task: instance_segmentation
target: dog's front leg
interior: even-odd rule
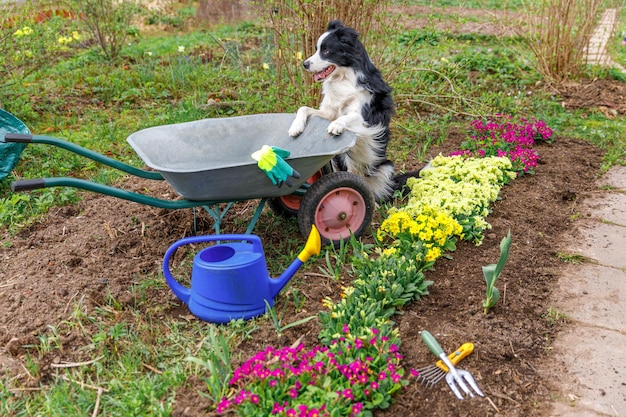
[[[310,111],[315,110],[309,107],[303,106],[298,109],[296,116],[290,127],[288,132],[291,137],[295,137],[299,135],[303,132],[307,122],[309,115]]]
[[[297,136],[303,132],[306,125],[307,121],[310,116],[316,116],[324,118],[332,121],[333,114],[327,110],[315,109],[310,107],[304,106],[298,109],[295,120],[293,121],[289,130],[289,135],[293,137]]]
[[[334,135],[339,135],[346,130],[356,130],[358,133],[359,128],[364,127],[364,121],[362,117],[359,113],[355,112],[351,112],[340,117],[333,121],[328,127],[328,133]]]

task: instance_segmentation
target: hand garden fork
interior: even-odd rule
[[[477,395],[483,397],[484,395],[476,383],[470,372],[464,370],[456,369],[432,334],[425,330],[421,332],[422,339],[429,349],[444,362],[449,369],[449,371],[446,376],[446,381],[457,398],[463,400],[464,396],[460,393],[459,386],[466,395],[472,398],[474,397],[472,391],[468,388],[467,383],[472,388]]]

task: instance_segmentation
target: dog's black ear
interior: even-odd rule
[[[345,27],[342,21],[338,20],[333,20],[329,22],[327,29],[327,31],[329,31],[344,27]]]
[[[343,43],[347,45],[353,46],[358,43],[357,40],[359,36],[357,32],[352,28],[343,26],[338,29],[335,33],[338,39]]]

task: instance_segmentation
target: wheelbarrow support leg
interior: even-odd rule
[[[232,206],[234,202],[230,202],[221,210],[218,205],[203,205],[204,208],[214,221],[214,228],[215,234],[221,234],[221,225],[222,221]],[[251,234],[261,214],[267,200],[267,198],[262,198],[256,209],[253,217],[249,224],[245,234]],[[196,214],[194,209],[194,232],[197,233]]]

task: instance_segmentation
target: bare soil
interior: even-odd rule
[[[488,219],[492,226],[481,246],[461,242],[451,259],[441,258],[426,278],[434,281],[430,294],[395,316],[407,368],[419,368],[435,363],[435,358],[424,346],[418,332],[424,328],[434,333],[448,352],[468,341],[475,343],[475,352],[461,363],[461,368],[471,371],[490,400],[457,401],[442,380],[433,390],[412,382],[389,410],[377,412],[378,416],[483,416],[496,415],[517,416],[546,415],[543,405],[558,388],[551,386],[541,377],[552,341],[564,323],[550,321],[551,294],[563,265],[556,255],[577,233],[573,224],[578,213],[578,203],[593,191],[601,162],[601,151],[583,141],[558,136],[553,144],[538,147],[542,159],[535,175],[524,176],[505,186]],[[37,336],[70,316],[74,304],[80,300],[88,313],[112,296],[125,310],[136,309],[141,315],[190,316],[165,285],[150,288],[139,301],[130,288],[159,273],[164,252],[174,241],[194,233],[194,211],[157,209],[99,194],[85,193],[80,203],[51,210],[43,220],[12,237],[5,234],[0,252],[0,315],[6,318],[0,326],[0,371],[19,376],[26,386],[36,386],[47,377],[51,360],[82,361],[79,348],[88,342],[69,333],[63,341],[63,350],[40,358],[42,375],[27,375],[22,371],[28,346],[37,342]],[[324,296],[336,297],[342,284],[319,276],[320,258],[299,271],[290,284],[307,297],[304,309],[285,318],[286,323],[314,314],[322,308],[320,301]],[[280,338],[267,322],[233,353],[244,360],[266,345],[285,346],[306,334],[305,343],[313,344],[320,327],[314,321],[285,332]],[[500,240],[510,229],[513,237],[510,259],[498,284],[503,296],[498,305],[485,316],[481,307],[485,287],[481,266],[497,261]],[[268,258],[299,248],[285,248],[286,237],[298,232],[294,220],[277,218],[265,211],[255,231],[262,237]],[[210,412],[210,402],[199,394],[207,388],[199,379],[178,391],[175,415],[201,415]],[[255,202],[237,203],[224,223],[224,232],[243,233]],[[126,189],[172,199],[177,197],[167,184],[131,179],[119,184]],[[466,133],[462,131],[451,131],[445,144],[431,151],[431,155],[457,150]],[[212,220],[202,211],[196,212],[197,234],[212,234]],[[279,309],[291,301],[282,292],[277,301]],[[569,100],[579,102],[585,100],[572,89]],[[407,168],[420,168],[420,161],[408,161]],[[583,85],[577,91],[584,94],[590,90]],[[595,93],[587,100],[594,103]]]

